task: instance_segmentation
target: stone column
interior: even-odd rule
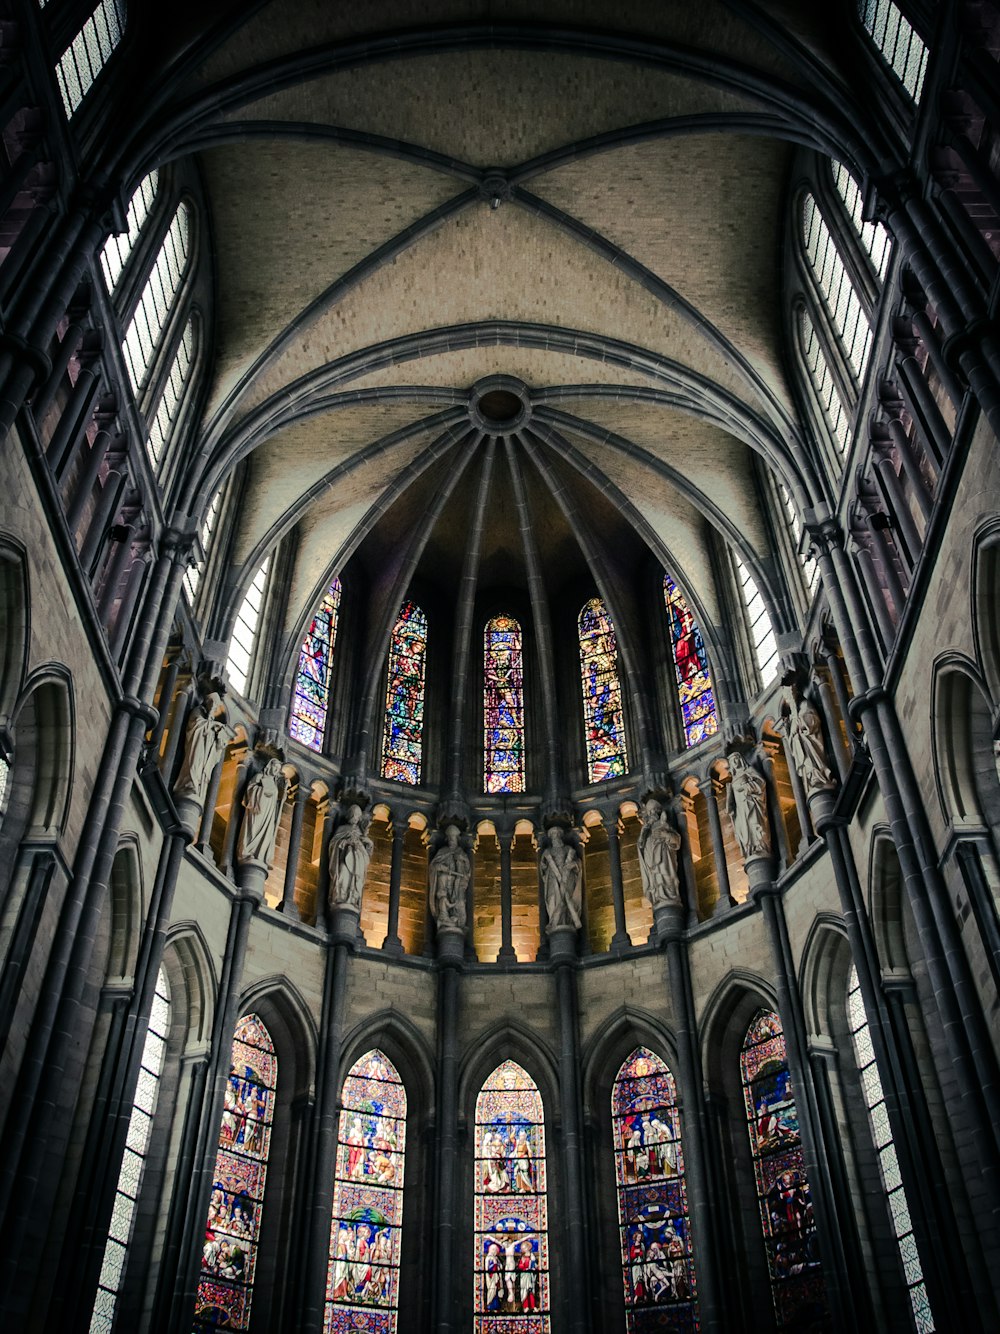
[[[815,669],[810,682],[812,695],[826,723],[826,733],[829,740],[828,751],[831,751],[837,775],[841,783],[845,781],[850,768],[850,762],[846,756],[838,717],[831,698],[829,685]],[[835,656],[831,654],[827,657],[827,662]],[[850,719],[847,715],[846,720],[850,727]]]
[[[679,866],[681,885],[682,900],[686,900],[686,916],[688,925],[695,926],[700,920],[696,878],[691,847],[690,829],[694,819],[691,796],[682,790],[674,799],[673,808],[677,818],[677,828],[681,841],[679,852]],[[654,910],[654,933],[659,940],[659,929],[655,926],[656,914]]]
[[[615,922],[615,930],[611,943],[611,951],[620,953],[631,947],[632,943],[626,927],[623,880],[621,864],[620,834],[617,814],[611,813],[605,817],[608,840],[608,853]]]
[[[67,522],[72,533],[76,533],[87,504],[90,499],[99,478],[100,470],[111,447],[111,438],[108,432],[101,430],[96,436],[87,454],[83,469],[67,511]]]
[[[254,756],[252,750],[247,750],[238,763],[220,859],[219,868],[226,877],[233,878],[233,870],[237,836],[243,815],[242,801],[254,767]],[[216,798],[217,795],[223,761],[212,781]]]
[[[497,962],[515,962],[517,957],[512,944],[512,905],[511,860],[513,833],[509,830],[497,831],[500,853],[500,887],[501,909],[502,941],[497,957]]]
[[[885,447],[873,442],[876,462],[875,467],[882,485],[885,503],[902,538],[911,572],[922,549],[923,540],[918,531],[890,454]]]
[[[708,787],[705,797],[713,856],[719,890],[719,896],[713,909],[712,916],[719,916],[736,906],[736,902],[732,895],[727,859],[718,801],[718,792],[722,786],[709,771],[706,775]]]
[[[147,743],[147,757],[155,757],[154,763],[158,762],[160,748],[169,710],[173,701],[180,664],[179,652],[174,651],[170,655],[159,693],[157,708],[158,716]]]
[[[226,759],[225,752],[215,766],[209,781],[199,824],[199,836],[195,848],[209,860],[213,860],[211,848],[211,840],[222,774]],[[234,790],[234,802],[230,809],[229,818],[225,834],[222,858],[224,864],[227,856],[231,858],[236,835],[235,825],[239,822],[241,810],[235,799]],[[241,771],[247,765],[248,761],[245,757],[240,765]]]
[[[895,627],[879,582],[871,553],[861,540],[856,540],[856,561],[869,596],[869,604],[878,626],[879,631],[887,655],[893,643],[895,636]]]
[[[408,821],[397,816],[392,821],[392,843],[387,931],[382,947],[386,953],[396,956],[402,955],[404,951],[398,930],[402,871],[406,832],[409,826]]]
[[[806,795],[801,776],[795,766],[787,736],[782,736],[783,749],[796,807],[800,830],[800,841],[793,857],[797,858],[809,845],[814,834]]]
[[[902,468],[906,474],[925,521],[929,520],[933,507],[933,503],[927,482],[921,472],[913,442],[902,423],[897,417],[888,422],[888,429],[891,440],[899,455]],[[933,477],[938,476],[934,458],[928,453],[933,471]]]
[[[433,1327],[437,1334],[457,1334],[459,1327],[456,1317],[457,1299],[454,1265],[458,1247],[467,1244],[468,1239],[457,1225],[457,1164],[459,1149],[458,1122],[458,1068],[463,942],[461,929],[455,928],[439,929],[437,941],[439,962],[437,1026],[438,1094],[436,1125],[436,1197],[437,1213],[434,1226],[435,1312]]]
[[[772,832],[772,836],[776,839],[780,867],[786,868],[793,862],[775,775],[773,761],[770,751],[765,743],[761,743],[757,749],[760,770],[764,778],[766,785],[768,810]]]
[[[311,794],[310,784],[306,781],[304,776],[300,774],[298,778],[293,799],[293,804],[282,898],[277,908],[290,920],[297,921],[301,920],[299,909],[295,896],[298,873],[305,813]]]

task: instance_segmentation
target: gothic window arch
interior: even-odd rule
[[[475,1111],[474,1334],[497,1334],[501,1330],[516,1334],[549,1334],[549,1275],[544,1110],[538,1087],[524,1069],[513,1060],[506,1060],[486,1079],[477,1098]]]
[[[360,1327],[395,1334],[399,1301],[399,1273],[403,1196],[407,1102],[405,1089],[396,1068],[382,1052],[375,1048],[355,1062],[345,1079],[339,1125],[324,1326],[325,1334],[344,1334]]]
[[[113,1209],[90,1327],[90,1334],[109,1334],[113,1326],[118,1298],[121,1288],[156,1108],[170,1022],[170,992],[165,972],[162,966],[159,971],[141,1058],[139,1075],[126,1137],[126,1147],[119,1172]]]
[[[779,663],[778,648],[769,611],[755,580],[743,561],[734,551],[732,556],[741,598],[746,615],[749,636],[762,686],[767,687],[776,677]]]
[[[802,197],[801,234],[804,255],[816,287],[820,304],[855,380],[854,393],[864,380],[871,348],[872,332],[869,317],[838,247],[830,221],[812,191]]]
[[[126,23],[126,8],[124,0],[101,0],[59,59],[54,70],[67,119],[71,119],[80,106],[121,40]]]
[[[428,623],[425,613],[410,599],[403,602],[393,627],[390,641],[383,737],[381,774],[383,778],[418,785],[421,777]]]
[[[622,1063],[612,1089],[612,1118],[627,1331],[631,1334],[657,1327],[697,1329],[696,1287],[691,1245],[676,1086],[670,1070],[661,1059],[645,1047],[639,1047]]]
[[[523,634],[519,622],[507,614],[498,614],[488,621],[484,629],[484,788],[487,793],[523,792],[525,787],[524,697],[523,676]]]
[[[195,1331],[221,1328],[245,1332],[249,1326],[261,1217],[263,1207],[277,1073],[277,1061],[270,1033],[257,1015],[244,1015],[236,1025],[226,1088],[193,1323]]]
[[[227,671],[230,682],[241,693],[245,693],[250,672],[262,607],[266,590],[270,559],[269,554],[262,563],[253,579],[237,614],[227,660]]]
[[[810,1186],[805,1172],[798,1118],[781,1022],[776,1012],[761,1009],[753,1018],[745,1036],[740,1058],[745,1109],[777,1329],[804,1327],[826,1311],[825,1287],[820,1265]]]
[[[588,782],[595,783],[624,775],[629,768],[618,660],[617,642],[613,622],[602,599],[596,596],[584,604],[578,616],[578,636],[583,697],[583,712],[588,774]]]
[[[292,738],[317,751],[322,750],[328,715],[333,656],[338,625],[341,585],[338,578],[334,577],[313,616],[301,646],[294,683],[288,730]]]
[[[912,102],[918,101],[922,91],[928,55],[927,47],[893,0],[858,0],[858,13],[863,27],[884,64],[889,68]]]
[[[680,707],[685,745],[691,747],[717,732],[719,724],[714,688],[702,633],[679,589],[668,574],[664,574],[663,589],[678,703]]]
[[[869,1024],[855,965],[849,971],[847,994],[847,1018],[873,1142],[911,1305],[914,1327],[918,1334],[931,1334],[935,1327],[924,1282],[922,1268],[885,1103],[884,1094],[871,1040]]]

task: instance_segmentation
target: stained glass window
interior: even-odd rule
[[[918,1334],[931,1334],[935,1327],[927,1293],[887,1111],[856,968],[852,965],[848,982],[847,1013],[858,1068],[883,1184],[911,1303],[914,1326]]]
[[[194,1330],[223,1329],[242,1332],[248,1329],[273,1113],[277,1067],[272,1041],[264,1024],[255,1014],[242,1017],[236,1025],[224,1103],[194,1316]]]
[[[741,1054],[742,1083],[759,1205],[778,1329],[826,1328],[826,1297],[819,1256],[810,1187],[805,1173],[797,1113],[781,1023],[776,1012],[760,1010],[749,1025]]]
[[[126,1260],[157,1101],[170,1022],[169,988],[164,970],[160,967],[140,1064],[140,1070],[129,1125],[90,1328],[90,1334],[107,1334],[112,1328]]]
[[[313,617],[301,647],[293,692],[288,730],[290,736],[317,751],[322,750],[327,718],[333,653],[336,637],[341,587],[339,580],[334,577]]]
[[[523,1067],[507,1059],[487,1078],[477,1099],[475,1139],[475,1334],[549,1334],[549,1278],[543,1105],[539,1091]]]
[[[227,674],[234,688],[242,693],[246,688],[267,580],[270,556],[263,561],[248,590],[237,616],[227,660]]]
[[[583,693],[584,719],[589,781],[598,782],[624,775],[628,764],[615,631],[608,611],[600,597],[586,602],[579,615],[578,626]]]
[[[345,1334],[362,1329],[368,1334],[395,1334],[397,1319],[406,1114],[406,1093],[395,1066],[378,1050],[372,1050],[355,1063],[345,1080],[339,1126],[336,1175],[331,1231],[324,1328],[326,1334]]]
[[[414,785],[419,784],[421,770],[428,619],[417,605],[407,599],[402,605],[393,629],[390,644],[382,759],[382,777]]]
[[[612,1113],[627,1330],[632,1334],[655,1330],[694,1331],[699,1327],[675,1079],[661,1058],[640,1046],[622,1064],[612,1090]]]
[[[524,754],[523,645],[521,626],[514,618],[499,614],[486,624],[484,635],[484,786],[487,793],[524,792]]]
[[[681,710],[686,745],[690,747],[718,732],[718,716],[706,650],[701,632],[683,596],[669,576],[664,575],[664,592],[678,697]]]

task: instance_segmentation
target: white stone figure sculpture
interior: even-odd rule
[[[438,928],[456,928],[464,930],[466,923],[466,896],[471,874],[471,862],[460,842],[460,829],[452,823],[445,830],[446,842],[440,847],[431,860],[428,871],[430,909]]]
[[[579,855],[573,845],[566,841],[561,827],[554,826],[548,830],[548,845],[542,853],[540,867],[549,929],[571,925],[578,930],[582,924],[582,866]]]
[[[265,866],[269,871],[273,863],[277,836],[286,784],[279,759],[271,757],[264,767],[247,785],[243,799],[244,815],[237,848],[237,860],[241,863],[253,862]]]
[[[744,860],[754,857],[771,855],[770,833],[767,820],[766,787],[763,777],[748,765],[743,755],[737,752],[726,756],[732,778],[727,791],[727,809],[732,819],[736,835]]]
[[[194,706],[186,728],[184,758],[174,788],[174,795],[196,803],[200,808],[204,803],[210,779],[228,743],[235,739],[235,731],[229,726],[227,710],[219,690],[212,689]]]
[[[332,835],[329,847],[329,896],[331,906],[346,907],[355,911],[360,911],[363,890],[368,867],[374,848],[373,841],[367,836],[367,825],[363,820],[361,807],[352,803],[347,810],[345,818]]]
[[[780,695],[781,720],[780,729],[787,738],[790,761],[800,776],[807,799],[815,792],[835,787],[835,780],[828,766],[820,715],[808,699],[796,691],[793,683],[784,683]]]
[[[677,865],[677,856],[681,846],[681,835],[669,823],[667,813],[658,801],[650,799],[644,805],[641,828],[638,839],[638,850],[643,889],[646,899],[654,909],[680,903],[680,886]]]

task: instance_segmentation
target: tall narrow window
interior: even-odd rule
[[[186,325],[172,363],[147,440],[147,449],[154,469],[158,469],[163,459],[165,449],[186,387],[194,356],[195,333],[193,319],[189,319]]]
[[[328,712],[333,653],[336,638],[341,588],[339,579],[334,578],[315,613],[301,647],[295,680],[288,731],[290,736],[317,751],[322,749]]]
[[[936,1328],[930,1307],[889,1121],[856,968],[852,965],[848,981],[847,1014],[864,1097],[884,1188],[910,1299],[916,1334],[929,1334]]]
[[[825,351],[812,318],[804,309],[800,309],[797,316],[803,356],[807,365],[813,386],[820,403],[832,436],[841,455],[846,455],[851,434],[849,417],[841,394],[830,368]]]
[[[746,1113],[777,1326],[778,1330],[808,1328],[811,1321],[822,1322],[827,1308],[824,1281],[821,1273],[810,1188],[805,1172],[798,1121],[781,1022],[776,1012],[760,1010],[749,1025],[741,1055],[741,1069]]]
[[[407,600],[402,605],[393,629],[390,644],[382,758],[382,777],[414,785],[420,782],[421,768],[428,622],[425,615],[414,602]]]
[[[475,1154],[475,1334],[549,1334],[549,1279],[543,1103],[536,1085],[522,1067],[510,1060],[503,1062],[486,1080],[476,1102]]]
[[[604,603],[599,597],[586,602],[579,615],[578,628],[583,694],[583,707],[589,781],[598,782],[624,775],[628,766],[620,681],[618,674],[618,653],[614,627]]]
[[[112,1214],[90,1328],[91,1334],[104,1334],[112,1329],[118,1297],[121,1287],[156,1106],[170,1021],[169,987],[162,966],[159,972],[141,1058],[140,1071],[126,1138],[126,1147],[120,1170]]]
[[[227,670],[230,681],[237,690],[243,693],[246,687],[267,579],[270,558],[268,555],[263,562],[253,580],[237,615],[227,661]]]
[[[239,1019],[235,1031],[219,1139],[194,1317],[194,1330],[223,1329],[242,1332],[248,1328],[265,1185],[278,1064],[269,1032],[256,1014]]]
[[[751,642],[763,686],[767,686],[776,677],[778,666],[778,649],[769,613],[767,607],[754,579],[740,558],[733,552],[734,565],[746,614]]]
[[[203,560],[207,558],[213,531],[221,507],[222,497],[222,487],[212,496],[201,530],[200,537],[203,556]],[[189,566],[185,574],[185,585],[191,602],[194,602],[200,582],[203,565],[200,563],[196,565]]]
[[[123,354],[133,390],[138,393],[145,383],[180,286],[189,255],[190,210],[187,204],[181,202],[176,211],[140,297],[122,344]]]
[[[487,622],[484,634],[484,786],[487,793],[523,793],[525,786],[524,749],[523,644],[520,624],[512,617],[500,614]]]
[[[800,564],[806,586],[810,595],[814,595],[818,586],[819,578],[819,569],[816,561],[804,548],[802,523],[796,506],[787,488],[780,481],[777,486],[786,515],[788,527]]]
[[[826,222],[813,196],[808,194],[804,198],[802,224],[806,256],[813,271],[833,326],[859,382],[864,378],[872,340],[870,324]]]
[[[102,0],[59,59],[55,72],[67,118],[72,118],[121,39],[125,24],[125,0]]]
[[[664,575],[664,592],[678,699],[680,706],[686,746],[691,747],[718,731],[718,715],[706,650],[701,632],[682,594],[668,575]]]
[[[355,1063],[345,1080],[340,1118],[324,1324],[325,1334],[344,1334],[356,1330],[395,1334],[397,1320],[406,1118],[406,1093],[395,1066],[378,1050],[372,1050]]]
[[[927,60],[927,48],[893,0],[858,0],[858,10],[861,21],[881,56],[914,102],[918,100],[922,90]]]
[[[693,1330],[697,1328],[695,1277],[692,1261],[685,1182],[675,1081],[664,1061],[641,1046],[622,1064],[612,1090],[612,1112],[627,1331],[636,1334],[652,1329]]]
[[[835,187],[843,202],[857,235],[870,259],[880,281],[884,280],[891,249],[891,239],[887,230],[882,224],[864,220],[861,192],[853,176],[843,164],[831,160],[831,169]]]
[[[110,236],[101,251],[101,264],[109,294],[113,294],[123,271],[141,233],[154,201],[158,185],[158,172],[154,170],[145,177],[132,195],[126,215],[127,230],[125,234]]]

